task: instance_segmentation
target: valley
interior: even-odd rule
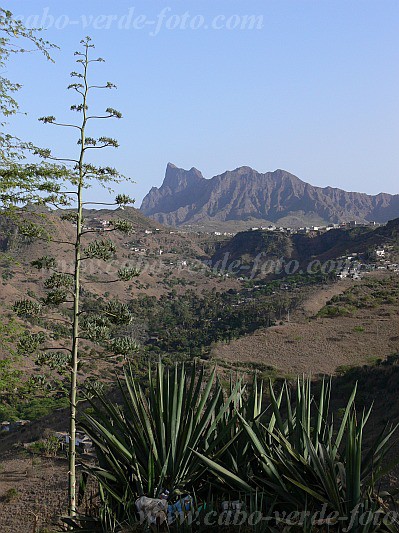
[[[397,9],[393,2],[311,2],[147,2],[54,2],[7,0],[0,7],[0,533],[399,533],[399,211],[397,131]]]
[[[259,379],[280,383],[284,378],[294,383],[297,376],[310,375],[317,386],[323,376],[330,376],[337,385],[332,399],[339,406],[340,390],[346,390],[360,372],[365,372],[366,383],[382,372],[395,371],[399,344],[399,310],[398,273],[394,271],[398,256],[398,220],[376,227],[338,228],[319,235],[286,234],[280,231],[252,230],[232,235],[182,231],[160,225],[130,207],[122,211],[86,211],[85,222],[89,242],[96,238],[111,239],[116,249],[110,262],[92,261],[82,269],[85,290],[82,294],[83,309],[94,315],[103,312],[110,301],[127,305],[134,318],[128,327],[112,329],[112,335],[126,334],[139,343],[136,352],[108,360],[101,356],[102,346],[90,339],[84,341],[81,354],[82,364],[81,387],[88,383],[100,383],[110,398],[115,398],[114,379],[123,374],[126,364],[132,365],[138,378],[145,382],[148,362],[154,364],[160,358],[167,364],[198,362],[208,374],[215,367],[221,380],[227,384],[231,373],[239,373],[248,381],[255,372]],[[22,235],[16,223],[2,218],[0,311],[2,318],[0,381],[4,383],[0,413],[3,432],[0,436],[1,468],[4,473],[0,486],[0,519],[13,514],[5,533],[13,533],[23,514],[29,513],[31,528],[55,523],[67,504],[57,495],[64,490],[66,461],[59,452],[56,457],[44,451],[56,432],[65,432],[67,399],[57,391],[65,378],[41,363],[37,352],[25,353],[18,349],[26,329],[35,334],[42,332],[49,338],[61,343],[68,332],[56,323],[65,316],[57,310],[48,321],[18,318],[13,311],[13,302],[29,297],[32,301],[46,299],[46,270],[34,270],[30,263],[44,256],[56,256],[64,272],[70,272],[71,255],[64,243],[72,237],[74,225],[47,211],[44,216],[46,231],[52,236],[39,241]],[[128,283],[116,279],[120,266],[137,269],[140,274]],[[122,218],[135,228],[129,235],[121,235],[111,229]],[[344,269],[359,271],[359,279],[337,277]],[[30,209],[22,215],[26,223],[44,215]],[[390,381],[385,390],[386,398],[395,394],[396,381]],[[379,413],[382,399],[376,390],[372,397]],[[392,411],[391,421],[399,420],[399,413]],[[29,419],[19,428],[14,421]],[[295,261],[296,271],[286,267]],[[43,508],[39,500],[45,500],[48,507]],[[375,250],[386,250],[379,257]],[[40,383],[52,384],[43,389]],[[11,494],[17,484],[17,494]]]

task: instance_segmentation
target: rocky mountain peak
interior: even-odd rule
[[[399,216],[399,195],[382,194],[375,196],[328,187],[322,188],[309,184],[283,169],[278,169],[273,172],[261,173],[248,166],[243,166],[206,180],[198,169],[183,170],[170,162],[167,166],[164,182],[160,188],[153,187],[144,199],[141,208],[144,214],[153,218],[163,224],[177,226],[186,224],[217,227],[220,223],[251,220],[260,224],[272,222],[287,226],[318,225],[355,220],[359,222],[371,221],[384,222]]]
[[[169,187],[172,191],[177,192],[181,191],[188,186],[196,183],[204,179],[200,171],[193,167],[189,171],[179,168],[172,163],[168,163],[166,169],[165,178],[162,187]]]

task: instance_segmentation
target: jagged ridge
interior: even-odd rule
[[[168,163],[164,181],[160,188],[153,187],[143,200],[141,209],[145,215],[151,217],[164,224],[175,226],[187,224],[205,224],[211,221],[238,221],[256,219],[260,221],[278,222],[288,218],[313,221],[338,223],[353,220],[361,222],[374,220],[382,223],[399,216],[399,196],[382,193],[374,196],[356,192],[349,192],[336,188],[328,187],[324,188],[313,186],[284,170],[279,170],[262,174],[249,167],[241,167],[206,180],[198,169],[192,168],[188,171]]]

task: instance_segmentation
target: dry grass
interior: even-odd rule
[[[30,533],[57,522],[60,515],[64,513],[66,508],[67,480],[67,467],[66,460],[31,457],[10,450],[8,454],[3,455],[0,462],[0,529],[2,533]],[[15,494],[13,498],[7,498],[7,494]]]
[[[235,364],[239,362],[246,364],[250,362],[274,367],[278,373],[285,375],[311,374],[316,375],[331,375],[337,372],[337,368],[363,365],[371,362],[377,357],[383,359],[392,354],[399,352],[399,307],[395,304],[388,304],[369,309],[357,309],[352,316],[341,316],[333,318],[312,318],[331,297],[345,291],[348,287],[347,282],[313,292],[301,310],[292,317],[289,323],[261,330],[227,344],[219,344],[213,349],[211,356],[216,359]]]

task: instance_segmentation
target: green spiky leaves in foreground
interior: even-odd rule
[[[103,512],[126,527],[134,525],[134,501],[141,495],[157,497],[164,488],[170,490],[170,502],[176,501],[180,494],[187,494],[206,502],[219,498],[238,499],[254,511],[268,515],[271,508],[278,513],[279,519],[268,521],[269,531],[311,531],[306,524],[300,523],[301,516],[320,516],[321,511],[331,519],[319,523],[333,532],[350,531],[356,533],[393,532],[398,530],[398,525],[379,491],[380,482],[393,466],[386,463],[386,457],[393,444],[393,436],[397,428],[386,428],[365,450],[363,442],[370,411],[356,414],[354,389],[338,422],[334,423],[330,400],[331,382],[323,382],[316,402],[310,380],[302,379],[293,388],[286,382],[278,389],[269,384],[269,399],[266,405],[261,388],[255,380],[247,392],[240,382],[231,384],[227,396],[213,374],[208,378],[194,368],[189,373],[183,368],[167,368],[159,362],[155,378],[150,368],[148,390],[136,382],[130,369],[125,372],[125,383],[119,383],[123,405],[114,405],[102,394],[95,395],[92,414],[86,416],[83,427],[95,444],[100,465],[89,468],[99,483]],[[297,523],[285,521],[287,515],[296,516]]]

